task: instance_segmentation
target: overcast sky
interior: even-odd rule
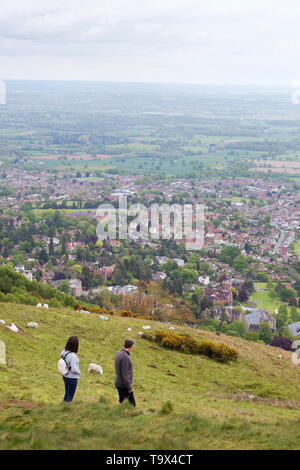
[[[0,79],[47,79],[152,82],[171,82],[233,84],[269,84],[290,86],[294,82],[300,82],[300,2],[295,0],[71,0],[9,0],[1,3],[0,16]]]

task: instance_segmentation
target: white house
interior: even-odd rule
[[[185,263],[184,264],[184,260],[173,258],[172,261],[176,263],[178,266],[183,267]]]
[[[209,276],[204,276],[206,277],[199,276],[198,279],[199,283],[205,285],[209,285],[210,280]]]

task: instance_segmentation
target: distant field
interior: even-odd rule
[[[34,156],[30,157],[33,159],[42,160],[63,160],[61,159],[70,160],[93,160],[94,158],[92,155],[88,154],[84,154],[82,155],[46,155]],[[101,159],[99,160],[115,158],[114,157],[113,155],[112,155],[98,154],[100,155],[96,155],[96,159]]]
[[[267,289],[267,282],[254,282],[254,287],[257,288],[263,289]]]
[[[93,209],[86,209],[82,208],[84,209],[33,209],[32,211],[35,215],[40,216],[46,213],[53,213],[57,211],[59,211],[63,213],[64,214],[70,214],[74,212],[93,212]],[[95,210],[94,211],[95,213]]]
[[[250,199],[248,198],[244,198],[235,196],[233,197],[223,198],[223,200],[230,201],[233,203],[239,203],[245,201],[247,202],[245,203],[249,203],[250,201]]]
[[[263,172],[268,172],[270,171],[276,173],[299,174],[300,174],[300,161],[296,161],[290,162],[292,161],[274,160],[253,160],[257,167],[250,168],[250,171]]]
[[[254,163],[258,165],[267,166],[271,165],[271,167],[278,168],[300,168],[300,161],[292,161],[274,160],[253,160]]]
[[[191,155],[188,151],[184,157],[179,158],[175,155],[172,157],[163,154],[159,156],[152,156],[146,157],[140,156],[122,157],[112,160],[107,160],[107,163],[123,171],[131,173],[156,173],[179,174],[179,175],[201,170],[201,165],[205,166],[210,165],[219,165],[220,170],[222,168],[222,164],[229,160],[237,160],[241,158],[241,155],[237,153],[232,155],[229,150],[223,149],[216,151],[209,151],[205,151],[196,155]],[[255,158],[257,156],[257,152],[247,152],[247,158],[251,157]]]
[[[106,162],[113,162],[113,160],[100,160],[102,159],[96,160],[68,160],[46,159],[37,159],[36,164],[40,166],[42,164],[46,168],[50,170],[65,170],[72,169],[78,171],[87,171],[106,170],[110,169],[115,168],[115,164],[105,163]]]
[[[124,172],[141,174],[158,173],[183,175],[194,171],[199,172],[203,167],[210,166],[211,170],[221,171],[225,164],[239,160],[256,159],[261,155],[260,151],[230,148],[230,144],[254,140],[250,137],[210,135],[198,134],[180,139],[171,127],[169,133],[163,132],[156,134],[143,127],[135,128],[131,131],[118,133],[128,137],[129,143],[119,144],[106,144],[102,153],[95,153],[76,151],[71,155],[66,155],[67,147],[57,145],[42,154],[36,150],[26,151],[27,156],[31,158],[35,165],[42,166],[50,170],[62,170],[71,169],[79,171],[117,169]],[[110,137],[116,133],[111,133]]]
[[[289,177],[289,180],[292,181],[297,182],[295,183],[300,183],[300,173],[297,177],[297,175],[292,176],[294,177]]]
[[[93,177],[89,176],[90,177],[82,176],[81,179],[82,180],[90,182],[100,182],[104,180],[104,178],[102,177],[95,177],[97,176]]]

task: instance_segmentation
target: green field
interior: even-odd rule
[[[300,255],[300,238],[294,245],[294,253],[298,255]]]
[[[300,382],[299,366],[292,364],[290,352],[210,332],[175,326],[175,332],[189,332],[195,337],[222,341],[238,349],[240,356],[235,363],[223,364],[201,356],[194,356],[161,348],[139,337],[138,333],[148,323],[152,330],[169,328],[165,324],[113,316],[106,321],[93,314],[81,314],[65,309],[50,309],[46,311],[23,305],[0,304],[0,318],[24,328],[24,333],[14,333],[0,325],[0,337],[6,344],[8,366],[0,366],[1,381],[0,402],[0,449],[299,449],[300,410],[299,406]],[[114,355],[128,335],[137,340],[132,356],[134,367],[134,385],[138,408],[134,409],[127,404],[119,406],[114,385]],[[78,334],[80,341],[79,355],[82,374],[73,404],[63,404],[63,381],[57,370],[57,361],[68,336]],[[103,376],[87,374],[89,362],[101,364],[104,371]],[[39,321],[38,331],[25,329],[28,321]],[[173,406],[165,406],[169,401]]]
[[[262,291],[256,290],[252,297],[253,302],[261,309],[264,310],[264,309],[268,311],[273,314],[277,308],[278,309],[281,305],[287,305],[285,302],[281,301],[278,297],[272,300],[270,297],[268,292],[264,292]],[[267,284],[262,282],[253,283],[255,288],[259,287],[267,290]],[[299,312],[300,308],[298,308]]]
[[[246,201],[247,205],[250,201],[250,199],[248,198],[244,198],[236,196],[232,197],[223,198],[223,200],[231,201],[233,203],[239,203],[245,201]]]
[[[180,149],[181,154],[177,150],[172,151],[165,149],[160,150],[158,146],[141,143],[132,143],[134,144],[108,146],[105,153],[113,157],[108,159],[82,160],[52,160],[43,158],[37,159],[31,164],[34,168],[38,166],[51,170],[67,170],[71,169],[75,171],[106,171],[109,169],[117,169],[127,173],[162,173],[183,175],[195,170],[200,171],[203,165],[208,165],[215,168],[223,169],[223,165],[228,161],[238,161],[242,159],[246,160],[259,158],[260,152],[251,151],[243,152],[243,155],[237,152],[233,153],[230,149],[222,148],[217,148],[213,151],[208,149],[206,146],[200,147],[192,144],[184,146]],[[211,136],[210,140],[216,143],[221,139],[217,136]]]

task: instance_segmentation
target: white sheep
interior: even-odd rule
[[[79,313],[85,313],[89,314],[90,312],[86,310],[80,310]]]
[[[36,322],[29,322],[27,325],[28,328],[31,328],[38,329],[38,323]]]
[[[43,308],[48,309],[48,304],[44,304],[43,307]]]
[[[132,331],[132,329],[130,328],[126,329],[129,331]]]
[[[99,315],[100,318],[106,320],[108,320],[108,317],[107,316]]]
[[[18,331],[18,327],[13,323],[12,322],[11,326],[8,326],[6,327],[12,331],[17,333]]]
[[[38,308],[42,308],[42,304],[40,303],[39,303],[35,306]]]
[[[169,330],[174,330],[175,328],[171,326],[170,328],[169,326]]]
[[[0,323],[5,324],[5,321],[1,319],[0,322]]]
[[[281,353],[280,355],[279,353],[278,358],[281,359],[282,357]]]
[[[140,331],[140,332],[137,333],[141,336],[145,335],[144,334],[144,333]]]
[[[144,329],[148,329],[152,328],[148,325],[146,326],[141,327]]]
[[[103,374],[103,370],[101,366],[94,363],[90,363],[88,368],[88,372],[93,373],[97,373],[101,375]]]

